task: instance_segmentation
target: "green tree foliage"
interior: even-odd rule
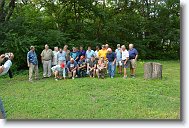
[[[140,59],[179,59],[180,51],[180,4],[178,0],[161,0],[163,1],[153,0],[105,0],[101,3],[96,0],[16,0],[1,0],[0,5],[0,53],[11,51],[15,53],[16,55],[15,61],[17,68],[22,67],[26,65],[26,54],[30,45],[35,45],[39,55],[45,44],[48,43],[52,49],[55,46],[63,47],[67,43],[70,47],[83,45],[85,48],[90,44],[94,49],[96,45],[100,45],[108,42],[113,49],[115,49],[117,43],[128,45],[128,43],[134,43],[140,54]]]

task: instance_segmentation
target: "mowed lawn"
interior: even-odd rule
[[[69,79],[65,80],[56,81],[52,78],[48,79],[42,79],[33,83],[29,83],[28,80],[27,72],[17,75],[11,80],[7,77],[0,78],[0,95],[3,101],[7,113],[7,119],[180,119],[180,61],[155,61],[161,63],[163,66],[163,80],[144,80],[143,75],[143,61],[138,62],[137,76],[134,80],[133,78],[123,79],[118,73],[114,79],[106,78],[107,79],[88,78],[77,78],[74,80]]]

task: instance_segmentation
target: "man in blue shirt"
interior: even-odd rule
[[[117,49],[115,50],[116,56],[116,63],[118,71],[118,74],[122,74],[122,57],[121,48],[120,44],[117,44]]]
[[[68,60],[67,67],[68,73],[68,77],[72,78],[71,77],[73,78],[71,79],[74,79],[76,74],[77,68],[78,66],[76,60],[75,62],[73,58],[71,58],[69,62]]]
[[[129,54],[130,68],[131,77],[134,78],[135,78],[136,64],[138,56],[138,51],[135,49],[133,44],[129,44]]]
[[[93,50],[92,51],[90,46],[89,46],[87,51],[86,52],[85,56],[87,64],[87,74],[89,74],[89,65],[88,64],[91,59],[92,56],[95,56],[95,52]]]
[[[32,82],[32,80],[33,70],[35,73],[35,78],[37,81],[38,77],[38,61],[37,56],[35,51],[35,47],[33,45],[32,47],[31,45],[30,50],[27,54],[27,62],[29,69],[29,81]]]
[[[113,51],[112,53],[112,49],[110,48],[108,48],[107,51],[107,55],[106,56],[108,60],[108,73],[110,77],[110,78],[114,78],[116,65],[116,55]]]
[[[74,47],[73,46],[73,50],[70,54],[70,58],[73,58],[76,62],[79,58],[79,55],[76,48]]]

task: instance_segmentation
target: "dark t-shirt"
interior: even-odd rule
[[[78,62],[78,66],[81,67],[83,67],[85,65],[86,66],[86,64],[87,64],[85,60],[81,60],[83,61],[79,60]],[[81,70],[85,71],[86,69],[86,67],[85,67],[81,69]]]
[[[67,64],[67,66],[70,71],[74,69],[76,66],[77,68],[77,62],[75,60],[74,63],[71,63],[70,60]]]
[[[129,59],[135,59],[136,55],[138,55],[138,51],[134,48],[130,50],[129,51]]]
[[[89,64],[89,66],[92,67],[96,66],[94,65],[97,64],[96,60],[92,61],[90,59]]]
[[[116,57],[116,55],[113,51],[112,53],[108,53],[106,56],[109,62],[113,62]]]

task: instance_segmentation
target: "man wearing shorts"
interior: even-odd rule
[[[138,51],[135,49],[133,44],[129,44],[129,54],[130,68],[131,77],[134,78],[135,78],[136,62],[137,62],[138,55]]]

